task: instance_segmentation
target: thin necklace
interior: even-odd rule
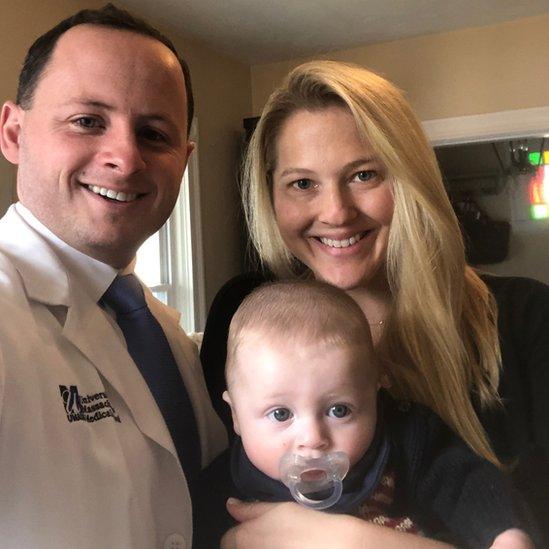
[[[373,322],[369,322],[367,323],[371,326],[382,326],[385,322],[385,320],[379,320],[381,321]]]

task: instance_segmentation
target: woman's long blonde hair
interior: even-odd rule
[[[317,61],[304,64],[294,69],[268,100],[250,143],[244,167],[243,202],[252,241],[264,266],[281,278],[303,275],[303,267],[292,255],[284,244],[276,223],[272,197],[272,174],[276,160],[276,141],[282,125],[297,110],[313,111],[339,104],[351,112],[362,140],[367,140],[386,168],[393,187],[394,211],[387,251],[386,272],[392,295],[392,310],[378,351],[391,379],[393,396],[423,403],[439,414],[468,444],[476,453],[499,465],[474,408],[473,401],[483,408],[499,403],[497,391],[501,361],[496,320],[496,304],[486,285],[465,262],[464,247],[457,220],[445,191],[435,155],[417,119],[400,90],[378,75],[358,66],[328,61]]]

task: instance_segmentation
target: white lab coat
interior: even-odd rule
[[[149,549],[157,547],[190,548],[192,532],[191,508],[187,485],[168,430],[149,390],[106,314],[84,291],[80,291],[44,239],[26,224],[16,211],[11,208],[0,222],[0,543],[3,548],[35,548],[94,547]],[[195,346],[179,328],[176,313],[154,299],[149,293],[147,297],[152,311],[164,328],[193,404],[200,434],[203,466],[226,446],[225,432],[209,401]],[[96,421],[69,421],[70,401],[64,402],[62,392],[64,387],[71,388],[101,412],[110,411],[120,419],[99,416]],[[47,306],[68,306],[64,326]]]

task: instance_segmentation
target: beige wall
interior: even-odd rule
[[[187,41],[170,31],[166,31],[190,65],[196,98],[199,127],[199,167],[201,184],[206,296],[208,305],[221,284],[241,270],[242,245],[236,219],[238,208],[236,185],[236,168],[239,151],[242,119],[251,113],[251,95],[250,70],[248,66],[212,52],[199,44]],[[104,5],[104,0],[27,0],[18,3],[12,2],[3,5],[0,21],[0,103],[15,97],[18,73],[26,51],[35,38],[63,18],[85,7],[98,7]],[[0,215],[4,212],[14,196],[15,169],[1,157],[0,162]]]
[[[421,119],[425,120],[549,105],[549,14],[492,26],[444,33],[356,48],[332,53],[326,58],[357,63],[381,73],[405,90]],[[269,94],[288,71],[303,60],[293,60],[288,62],[253,66],[252,71],[253,111],[259,113]]]
[[[179,39],[170,33],[178,49],[190,65],[195,96],[199,135],[197,152],[199,164],[206,301],[208,306],[223,283],[243,270],[244,246],[239,225],[237,221],[240,209],[237,182],[237,172],[241,149],[241,141],[243,134],[242,119],[251,115],[251,87],[249,66],[219,55],[198,44]]]

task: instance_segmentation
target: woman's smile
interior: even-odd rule
[[[354,235],[349,237],[340,238],[332,237],[314,237],[316,238],[325,245],[332,248],[347,248],[356,244],[365,236],[366,232],[359,232]]]

